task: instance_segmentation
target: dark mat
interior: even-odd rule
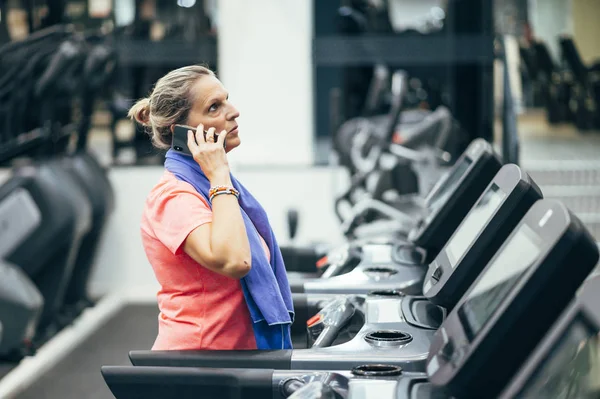
[[[22,393],[17,397],[24,399],[60,398],[65,399],[110,399],[114,398],[104,381],[100,372],[101,365],[130,365],[128,354],[129,350],[142,349],[150,349],[156,337],[157,327],[158,307],[154,304],[135,304],[126,306],[73,351]]]

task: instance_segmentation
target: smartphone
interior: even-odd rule
[[[194,138],[197,129],[189,126],[176,124],[173,131],[171,148],[175,151],[181,153],[185,155],[192,156],[192,154],[187,144],[188,131],[191,130],[194,134]],[[218,135],[215,131],[214,137],[216,142]],[[226,140],[223,141],[224,148],[226,148]],[[204,135],[205,141],[207,132],[204,130]]]

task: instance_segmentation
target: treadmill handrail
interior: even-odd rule
[[[405,159],[417,163],[423,163],[427,162],[428,158],[425,154],[408,148],[396,143],[392,143],[389,147],[389,151],[394,155],[400,158]]]
[[[340,222],[344,222],[345,218],[341,209],[342,205],[346,203],[353,207],[354,205],[353,201],[351,197],[360,187],[364,185],[365,181],[369,175],[364,173],[360,173],[352,176],[350,185],[340,194],[336,198],[334,202],[334,210]]]
[[[344,235],[350,234],[354,228],[358,218],[368,211],[376,211],[391,219],[398,221],[400,223],[404,223],[411,226],[416,224],[417,220],[413,217],[381,201],[372,199],[363,199],[355,204],[351,211],[351,216],[346,219],[342,225],[342,231]]]
[[[413,147],[414,144],[411,145],[411,139],[416,140],[425,132],[432,129],[439,124],[441,125],[439,129],[441,133],[437,134],[437,140],[432,145],[437,148],[443,148],[448,138],[452,125],[452,116],[449,110],[444,106],[438,106],[435,110],[424,117],[424,119],[412,125],[404,127],[403,130],[410,131],[408,142],[402,143],[407,147]]]
[[[177,388],[180,393],[198,391],[198,397],[221,398],[219,399],[250,397],[264,397],[272,392],[274,370],[272,369],[213,368],[156,367],[108,366],[101,366],[101,372],[106,384],[116,398],[130,397],[130,393],[134,390],[145,398],[162,397],[165,389]]]
[[[292,350],[201,350],[169,351],[139,350],[129,352],[129,357],[133,365],[138,366],[160,366],[183,367],[201,367],[250,368],[287,369],[291,369]]]

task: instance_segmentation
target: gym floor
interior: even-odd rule
[[[158,308],[154,302],[142,301],[124,303],[117,297],[106,295],[95,308],[89,310],[72,326],[66,329],[58,335],[32,359],[27,359],[0,382],[0,398],[16,397],[21,398],[107,399],[113,398],[100,373],[101,365],[129,365],[128,350],[150,348],[156,336]],[[570,125],[550,126],[546,123],[544,113],[536,110],[527,112],[519,116],[519,132],[521,139],[521,157],[525,170],[532,169],[532,176],[546,169],[556,169],[556,164],[584,163],[588,171],[600,175],[600,132],[579,133]],[[110,136],[104,128],[96,128],[91,136],[91,147],[105,164],[110,163]],[[598,187],[588,187],[592,192],[584,210],[589,220],[594,221],[600,214],[600,189],[597,196],[594,188],[600,188],[600,179],[594,179]],[[540,185],[546,196],[560,196],[574,190]],[[319,154],[327,154],[327,144],[319,144],[316,149]],[[550,178],[551,185],[568,185],[572,182],[556,182]],[[331,212],[331,207],[325,207],[323,212]],[[590,229],[600,238],[594,227]],[[118,167],[112,173],[118,173]],[[98,115],[100,121],[104,116]]]
[[[571,160],[590,161],[600,161],[600,131],[588,131],[581,133],[571,124],[561,124],[553,126],[548,124],[543,110],[528,110],[519,116],[518,121],[519,136],[521,140],[521,158],[525,166],[528,162],[539,161]],[[501,132],[501,127],[499,122],[495,129],[497,133]]]

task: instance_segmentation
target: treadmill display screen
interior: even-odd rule
[[[537,259],[541,251],[540,247],[541,239],[528,225],[522,224],[513,234],[506,245],[499,252],[491,265],[488,265],[479,279],[467,295],[466,300],[458,311],[463,323],[463,327],[468,336],[472,340],[494,313],[518,280]]]
[[[600,388],[600,340],[597,331],[593,331],[584,320],[579,318],[575,320],[545,359],[541,361],[537,368],[525,385],[518,397],[523,398],[555,398],[559,399],[576,398],[592,398],[592,392],[597,392]]]
[[[448,197],[454,190],[461,178],[465,174],[472,162],[470,158],[465,157],[459,164],[454,166],[449,175],[432,195],[428,202],[429,202],[429,209],[435,209],[445,202]]]
[[[483,229],[506,195],[496,184],[493,184],[484,194],[468,214],[446,246],[446,253],[450,262],[450,266],[454,268],[457,263],[464,255],[469,246],[472,245],[476,237]]]

